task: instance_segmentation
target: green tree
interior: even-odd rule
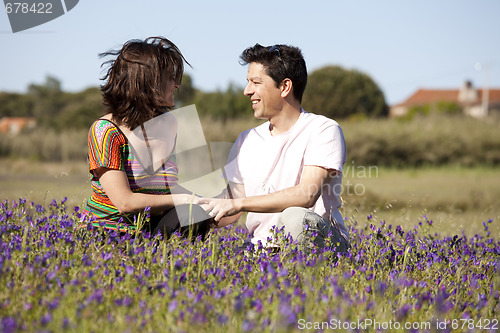
[[[83,129],[89,128],[93,121],[94,121],[104,113],[104,107],[101,102],[102,99],[100,90],[96,87],[92,87],[83,91],[75,93],[64,93],[64,104],[55,122],[55,128],[64,130],[65,129]]]
[[[198,111],[202,115],[208,115],[215,119],[220,119],[224,121],[229,119],[233,119],[243,117],[247,115],[252,115],[249,98],[243,95],[243,89],[232,83],[230,83],[226,91],[219,91],[206,93],[204,92],[198,92],[194,100]]]
[[[193,104],[196,93],[196,90],[193,85],[193,81],[190,75],[185,73],[183,76],[181,85],[177,90],[175,98],[176,106],[184,106]]]
[[[309,75],[307,85],[302,104],[305,110],[324,115],[333,118],[360,117],[379,117],[388,115],[388,106],[385,100],[384,94],[374,81],[367,75],[356,70],[348,70],[338,66],[327,66],[314,71]]]
[[[39,125],[43,127],[50,127],[57,128],[58,119],[57,118],[61,111],[64,105],[64,94],[61,89],[60,81],[51,76],[47,76],[45,83],[43,85],[29,84],[27,97],[33,102],[33,114],[37,119]]]
[[[0,92],[0,117],[24,117],[33,116],[33,102],[24,94],[14,93]]]

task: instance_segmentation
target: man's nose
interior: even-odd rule
[[[251,92],[250,84],[247,84],[245,88],[243,93],[244,93],[245,96],[249,96],[253,94],[252,90]]]

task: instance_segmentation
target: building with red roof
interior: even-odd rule
[[[0,119],[0,133],[17,134],[24,129],[32,129],[36,126],[36,122],[35,118],[31,117],[4,117]]]
[[[460,107],[466,115],[480,118],[495,114],[500,115],[500,89],[475,89],[470,81],[466,81],[460,89],[420,89],[403,102],[390,107],[390,116],[395,117],[403,116],[407,114],[411,108],[415,107],[430,106],[435,106],[439,103],[453,103]]]

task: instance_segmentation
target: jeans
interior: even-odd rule
[[[277,226],[278,230],[284,227],[284,236],[290,235],[294,241],[298,243],[305,251],[311,251],[314,246],[321,248],[326,247],[328,238],[330,242],[329,246],[333,249],[335,247],[337,252],[345,253],[350,247],[349,241],[344,238],[338,229],[335,221],[331,222],[326,220],[316,213],[308,209],[300,207],[291,207],[284,210],[281,214]]]
[[[201,235],[202,240],[205,240],[207,234],[210,229],[210,223],[212,219],[199,205],[184,204],[182,205],[178,205],[174,208],[170,210],[165,214],[161,216],[151,216],[151,223],[150,227],[152,231],[152,235],[156,235],[159,231],[163,237],[168,238],[178,229],[183,237],[188,238],[191,231],[191,239],[192,241],[196,240],[197,236]]]

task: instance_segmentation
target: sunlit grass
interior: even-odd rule
[[[433,220],[438,231],[444,234],[452,235],[458,232],[465,231],[469,236],[483,229],[482,223],[490,219],[500,221],[500,176],[497,168],[476,167],[478,168],[448,167],[411,169],[375,168],[347,165],[343,181],[344,187],[344,215],[353,216],[360,222],[366,221],[366,216],[370,215],[378,221],[386,220],[406,226],[414,225],[424,215]],[[500,238],[500,227],[495,225],[491,230],[495,236]]]

